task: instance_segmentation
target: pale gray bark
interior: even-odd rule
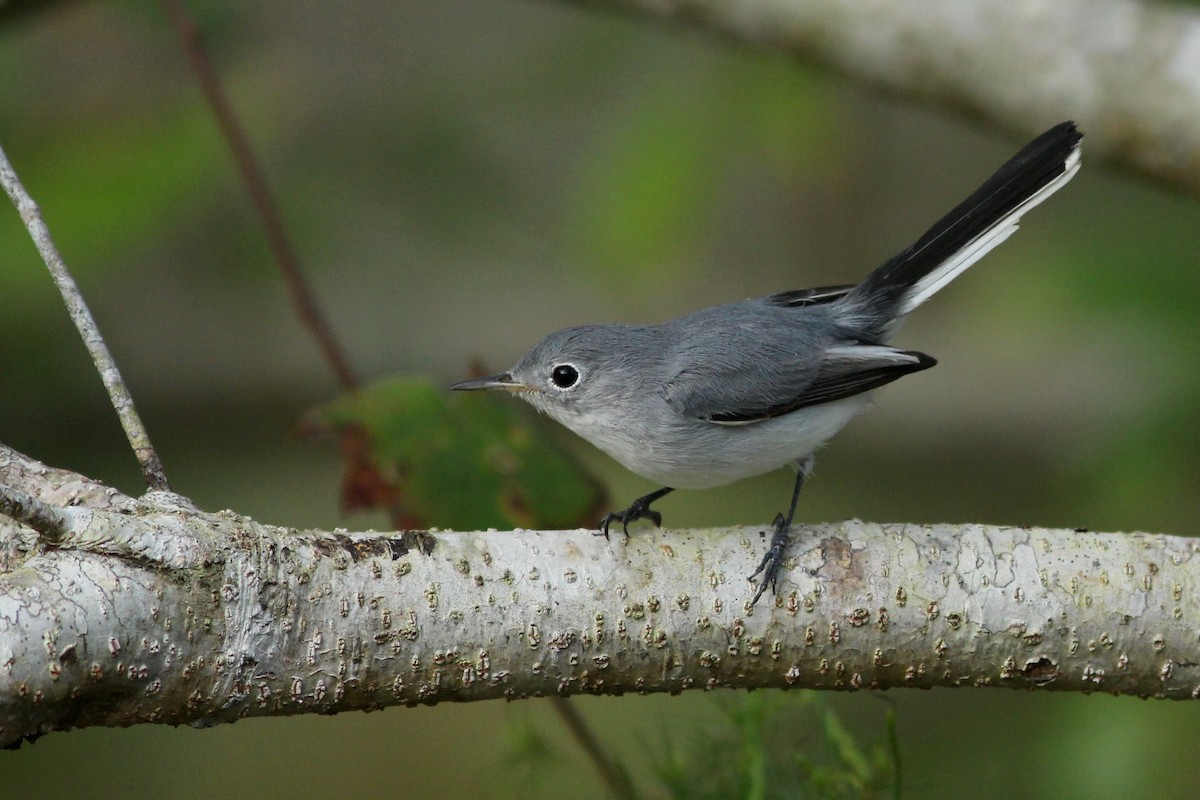
[[[1187,6],[1108,0],[898,0],[867,2],[861,0],[572,0],[580,5],[628,9],[694,24],[751,43],[773,47],[832,68],[895,95],[951,108],[1029,137],[1056,122],[1073,117],[1086,132],[1088,156],[1101,156],[1193,193],[1200,191],[1200,11]]]
[[[0,744],[71,727],[159,722],[207,725],[250,716],[378,708],[391,705],[555,694],[645,692],[722,687],[864,688],[982,686],[1130,693],[1148,697],[1191,698],[1200,694],[1200,544],[1181,537],[968,526],[877,525],[854,521],[799,529],[775,599],[748,610],[749,575],[766,544],[758,528],[637,532],[608,542],[589,531],[403,534],[299,531],[260,524],[232,512],[200,513],[179,496],[157,493],[138,501],[0,447],[0,711]],[[38,532],[9,520],[27,519]]]

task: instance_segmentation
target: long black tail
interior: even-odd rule
[[[1079,168],[1081,134],[1072,122],[1063,122],[1037,137],[1014,156],[970,196],[930,228],[914,244],[882,265],[839,302],[878,340],[885,340],[901,319],[1014,232],[1022,215],[1066,184]]]

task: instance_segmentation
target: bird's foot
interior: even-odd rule
[[[600,522],[598,535],[602,535],[608,540],[610,525],[615,522],[620,522],[625,536],[629,538],[628,524],[641,519],[648,519],[653,522],[656,527],[661,527],[662,517],[660,513],[649,508],[650,503],[654,498],[650,496],[637,498],[626,510],[607,514]]]
[[[769,547],[750,579],[752,580],[761,573],[762,579],[751,602],[750,607],[754,606],[769,586],[773,593],[777,593],[777,585],[778,575],[783,563],[784,553],[789,542],[789,525],[782,513],[777,515],[773,524],[774,530]]]
[[[638,498],[625,510],[608,514],[600,521],[598,535],[602,534],[608,540],[610,527],[613,522],[620,522],[627,539],[628,537],[628,523],[643,519],[650,519],[657,527],[661,527],[662,521],[661,514],[650,509],[650,504],[674,490],[670,487],[664,487],[649,494]]]

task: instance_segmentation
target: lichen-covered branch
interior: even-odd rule
[[[779,49],[831,68],[891,94],[956,109],[1029,137],[1051,122],[1073,117],[1087,133],[1089,155],[1098,155],[1193,193],[1200,192],[1200,10],[1183,4],[1143,3],[1123,0],[900,0],[884,3],[853,0],[571,0],[588,7],[614,7],[687,22],[748,42]]]
[[[248,716],[368,709],[392,705],[556,694],[676,691],[692,688],[806,687],[844,689],[951,686],[991,686],[1130,693],[1148,697],[1191,698],[1200,693],[1200,543],[1182,537],[969,526],[875,525],[856,521],[802,529],[773,602],[747,609],[753,586],[747,579],[765,543],[758,528],[644,532],[607,542],[589,531],[406,534],[299,531],[260,524],[231,512],[203,513],[167,494],[132,500],[90,490],[78,506],[59,505],[62,531],[53,540],[10,520],[0,524],[0,538],[20,541],[0,574],[0,745],[71,727],[159,722],[207,725]],[[38,474],[47,480],[43,503],[63,503],[61,485],[95,486],[0,447],[0,496],[32,492]]]

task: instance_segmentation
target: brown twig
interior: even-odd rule
[[[312,294],[278,213],[265,177],[258,164],[248,140],[222,88],[197,26],[182,0],[163,0],[163,5],[184,46],[208,104],[233,157],[246,189],[262,223],[267,242],[302,321],[309,329],[344,388],[350,389],[358,386],[358,380]]]
[[[148,488],[153,490],[170,491],[161,460],[152,445],[129,392],[88,308],[53,241],[37,205],[25,190],[4,152],[0,148],[0,182],[16,207],[23,221],[64,300],[67,310],[92,358],[141,468]]]
[[[577,742],[592,761],[611,795],[619,800],[635,800],[638,795],[626,771],[609,756],[569,698],[556,696],[550,696],[551,703]]]
[[[163,4],[187,51],[205,96],[236,162],[247,189],[262,221],[269,245],[283,274],[299,313],[318,341],[323,352],[346,389],[355,388],[358,382],[308,287],[274,206],[266,181],[237,119],[221,87],[198,30],[182,0],[163,0]],[[564,698],[553,701],[565,723],[594,764],[613,796],[622,800],[631,800],[636,796],[628,777],[607,755],[586,723]]]

